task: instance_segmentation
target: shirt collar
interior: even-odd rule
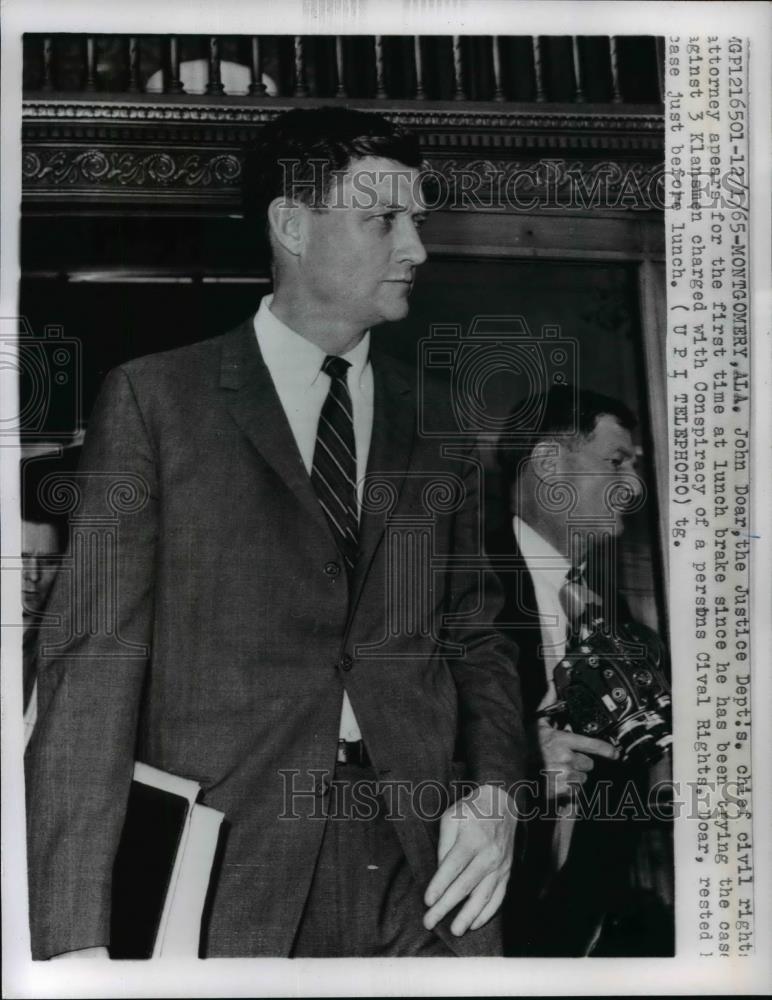
[[[270,308],[273,295],[263,297],[254,319],[254,328],[263,359],[274,381],[291,381],[296,384],[312,386],[321,374],[321,367],[326,355],[321,348],[293,330],[276,317]],[[359,384],[369,362],[370,331],[368,330],[353,349],[341,356],[351,365],[349,373],[349,385]]]
[[[571,568],[571,563],[549,542],[529,524],[514,514],[512,523],[515,537],[526,564],[532,576],[538,575],[543,577],[548,574],[554,580],[559,576],[562,581]]]

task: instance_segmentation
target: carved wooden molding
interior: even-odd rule
[[[237,190],[241,180],[242,162],[237,153],[217,150],[171,150],[126,148],[120,149],[94,148],[51,148],[37,147],[24,149],[22,160],[23,184],[27,190],[95,189],[106,193],[112,190],[139,190],[143,191],[173,189],[184,191],[213,188],[227,196]]]
[[[438,191],[439,206],[454,210],[531,211],[543,208],[585,211],[623,210],[660,211],[664,209],[664,163],[660,161],[570,160],[545,157],[535,162],[526,160],[512,161],[451,159],[428,157],[428,169],[436,175],[435,182],[427,187],[427,203],[433,204],[432,190]]]
[[[663,206],[664,165],[661,161],[570,160],[554,158],[533,160],[451,158],[429,155],[426,161],[432,180],[426,194],[428,205],[456,210],[532,210],[536,208],[557,208],[577,210],[660,210]],[[31,145],[24,150],[22,160],[23,188],[27,201],[62,197],[111,200],[115,198],[158,199],[167,196],[177,202],[213,201],[229,211],[239,208],[243,155],[239,149],[201,148],[122,147]]]
[[[183,95],[179,98],[81,100],[58,98],[23,101],[23,194],[27,204],[64,198],[87,201],[163,202],[165,198],[180,205],[206,202],[232,210],[238,207],[243,151],[265,122],[292,106],[315,106],[336,101],[251,102],[231,97],[209,103]],[[470,105],[448,107],[388,102],[349,102],[376,110],[418,132],[427,161],[452,195],[463,183],[481,194],[510,189],[542,207],[565,207],[565,194],[578,191],[578,208],[660,208],[663,149],[663,115],[603,108],[579,110],[564,107],[532,108]],[[471,199],[459,209],[481,208]],[[594,191],[603,190],[599,201],[591,201]]]
[[[558,108],[533,110],[495,106],[442,107],[371,102],[350,102],[351,106],[362,105],[418,132],[427,147],[518,149],[603,149],[661,152],[664,143],[663,116],[657,113]],[[225,138],[240,141],[254,134],[255,129],[291,107],[337,103],[333,101],[302,100],[277,103],[241,103],[235,98],[222,98],[217,104],[186,101],[67,100],[53,99],[23,101],[24,134],[34,139],[76,132],[87,123],[95,129],[94,136],[109,141],[125,135],[125,127],[142,127],[144,140],[165,138],[172,134],[184,141],[211,134],[212,125]],[[56,127],[66,125],[64,132]]]
[[[627,129],[631,128],[663,131],[663,117],[661,113],[632,112],[596,110],[578,109],[576,105],[525,110],[520,107],[505,108],[500,105],[469,104],[461,109],[455,102],[450,108],[439,107],[437,101],[425,107],[424,102],[416,102],[409,108],[405,102],[349,100],[345,102],[347,106],[364,105],[406,125],[429,127],[435,126],[503,128],[516,127],[557,129],[570,128],[590,128],[601,124],[606,128]],[[293,107],[306,105],[341,104],[338,100],[320,99],[288,101],[281,98],[269,99],[271,104],[251,102],[243,105],[238,98],[220,98],[217,103],[198,103],[189,99],[128,101],[124,100],[70,100],[54,97],[47,99],[24,99],[23,104],[23,118],[104,118],[124,120],[178,120],[246,122],[260,124]]]

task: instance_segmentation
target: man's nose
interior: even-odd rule
[[[636,468],[631,466],[628,470],[625,477],[625,481],[632,493],[631,502],[637,502],[643,496],[645,489],[645,485],[639,473]]]
[[[41,569],[39,564],[39,560],[35,557],[25,557],[23,561],[23,573],[25,578],[30,582],[38,582],[41,575]]]
[[[400,260],[408,262],[413,266],[418,266],[425,262],[427,258],[427,253],[417,228],[411,220],[405,228],[403,238],[399,250],[399,254]]]

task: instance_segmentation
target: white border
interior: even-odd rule
[[[517,995],[606,995],[767,993],[772,987],[768,943],[772,938],[772,813],[767,779],[772,758],[772,671],[765,666],[772,644],[772,492],[770,480],[770,398],[772,391],[770,216],[770,6],[762,3],[635,2],[631,3],[494,0],[334,0],[280,0],[223,0],[135,0],[121,5],[73,0],[5,0],[0,7],[2,26],[0,180],[2,184],[0,251],[0,318],[16,316],[19,261],[21,32],[28,31],[71,31],[163,33],[212,34],[269,33],[280,17],[280,33],[559,34],[749,35],[750,39],[753,331],[753,533],[758,535],[753,561],[753,732],[757,955],[743,960],[704,959],[687,962],[681,959],[502,960],[211,960],[204,962],[105,963],[97,961],[29,962],[21,770],[22,724],[15,710],[21,699],[19,676],[2,671],[3,994],[8,997],[194,996]],[[2,470],[2,535],[7,553],[19,553],[18,452],[0,447]],[[4,619],[20,614],[17,575],[1,574]],[[17,406],[14,373],[0,370],[3,417]],[[21,629],[3,635],[3,649],[20,648]]]

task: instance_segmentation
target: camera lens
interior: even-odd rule
[[[672,744],[672,736],[668,722],[659,713],[649,711],[623,721],[615,735],[622,751],[622,760],[638,764],[653,764],[662,758]]]

